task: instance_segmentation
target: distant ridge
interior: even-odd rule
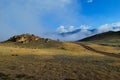
[[[120,31],[114,32],[116,31],[109,31],[107,32],[106,32],[98,34],[85,38],[81,40],[78,40],[78,42],[81,41],[92,41],[90,42],[98,41],[111,42],[117,42],[115,41],[120,42]]]

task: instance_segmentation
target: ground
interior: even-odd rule
[[[24,48],[8,46],[0,44],[0,80],[120,80],[120,58],[118,57],[106,55],[89,50],[85,48],[81,45],[74,43],[64,43],[62,48],[48,48],[36,49]],[[118,47],[106,46],[101,45],[97,44],[89,43],[81,43],[83,44],[90,47],[96,49],[94,50],[105,52],[112,53],[119,56],[120,51]]]

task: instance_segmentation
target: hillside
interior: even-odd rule
[[[64,49],[49,48],[39,49],[22,48],[16,47],[18,48],[7,46],[1,46],[1,43],[0,46],[0,80],[120,80],[120,59],[114,56],[112,56],[112,57],[108,55],[111,51],[112,47],[111,46],[110,51],[106,48],[108,48],[108,46],[102,47],[98,45],[90,44],[86,45],[95,48],[96,50],[101,49],[107,49],[107,53],[108,51],[107,55],[97,53],[88,49],[87,49],[80,45],[72,43],[69,43],[65,42],[64,45]],[[115,47],[112,51],[112,54],[114,52],[118,52],[118,51]]]
[[[33,34],[22,34],[20,35],[16,35],[3,42],[1,42],[1,45],[11,46],[15,47],[30,48],[58,48],[62,47],[62,42],[60,42],[46,38],[47,39],[43,38],[42,38]]]
[[[114,43],[120,43],[120,31],[114,32],[115,31],[110,31],[108,32],[97,34],[93,36],[88,37],[81,40],[78,41],[83,41],[96,42],[101,42]]]
[[[119,52],[120,54],[120,49],[113,47],[109,46],[97,45],[93,43],[80,42],[76,43],[70,42],[62,42],[56,41],[49,39],[45,39],[38,36],[36,36],[32,34],[23,34],[21,35],[17,35],[12,37],[6,41],[1,43],[0,44],[0,80],[109,80],[120,80],[120,57]]]

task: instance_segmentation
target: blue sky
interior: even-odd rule
[[[57,32],[55,31],[62,32],[66,32],[81,28],[82,29],[83,28],[88,29],[97,28],[101,30],[100,32],[107,30],[111,30],[112,28],[110,27],[116,26],[120,28],[120,0],[0,0],[0,28],[1,26],[0,33],[0,40],[4,40],[8,38],[13,35],[18,34],[27,33],[31,33],[44,37],[44,35],[42,34],[49,32]],[[50,37],[51,39],[51,35],[47,37]]]

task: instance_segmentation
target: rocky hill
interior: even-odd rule
[[[27,44],[28,43],[41,41],[42,43],[43,41],[46,42],[53,41],[49,39],[40,38],[39,36],[35,36],[34,34],[22,34],[20,35],[16,35],[7,40],[8,41],[16,42],[21,43]]]
[[[50,39],[46,38],[42,38],[33,34],[23,34],[19,35],[16,35],[1,43],[9,46],[12,46],[23,47],[32,48],[60,48],[62,46],[62,42],[57,41]]]

